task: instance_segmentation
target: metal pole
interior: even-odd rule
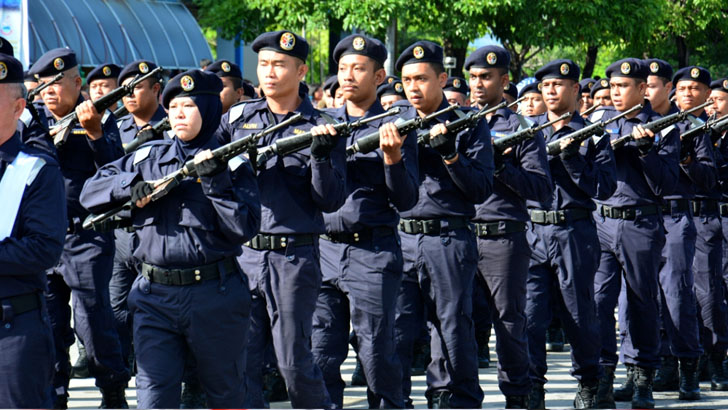
[[[396,45],[397,23],[396,17],[393,16],[387,29],[386,38],[387,55],[387,59],[385,63],[385,69],[388,75],[394,75],[395,69],[394,67],[396,59]]]

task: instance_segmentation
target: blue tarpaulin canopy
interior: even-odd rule
[[[212,58],[211,52],[198,24],[187,8],[177,0],[28,0],[30,63],[34,62],[46,51],[59,47],[68,47],[76,51],[80,66],[91,67],[104,63],[115,63],[122,66],[137,59],[148,59],[168,69],[198,68],[201,58]]]

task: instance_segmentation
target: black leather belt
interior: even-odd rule
[[[447,223],[447,229],[452,230],[469,227],[469,221],[461,217],[447,217],[449,218],[427,220],[413,219],[401,219],[399,223],[399,230],[408,234],[440,235],[443,224],[443,221]]]
[[[375,237],[382,237],[389,236],[394,234],[394,229],[390,227],[380,227],[376,228],[372,228],[352,233],[350,232],[328,233],[320,235],[320,238],[332,242],[338,243],[355,244],[361,242],[370,242]]]
[[[288,246],[305,246],[314,244],[314,240],[315,236],[311,234],[295,234],[287,235],[265,234],[258,234],[244,245],[257,250],[278,250],[286,248]]]
[[[646,216],[658,214],[659,210],[658,206],[654,205],[650,205],[618,208],[602,205],[599,210],[599,212],[602,216],[613,219],[617,219],[632,220],[636,219],[637,215]]]
[[[687,199],[677,199],[673,200],[666,200],[666,203],[661,206],[663,214],[669,215],[673,213],[682,213],[687,212],[690,208],[690,201]]]
[[[693,215],[698,215],[702,214],[704,215],[722,213],[722,205],[719,205],[718,200],[704,199],[700,199],[691,201]]]
[[[720,206],[720,215],[723,216],[728,216],[728,203],[721,203]]]
[[[568,222],[573,221],[590,218],[592,213],[590,210],[581,208],[572,208],[560,210],[550,211],[535,209],[530,209],[529,211],[531,222],[544,225],[549,224],[564,224]]]
[[[38,293],[29,293],[27,294],[13,296],[0,300],[0,305],[9,304],[12,309],[12,314],[16,316],[30,311],[38,309],[41,307],[40,296]],[[4,320],[4,313],[2,309],[0,309],[0,321]]]
[[[222,261],[193,268],[179,269],[171,269],[152,265],[144,263],[142,265],[142,276],[151,282],[165,285],[180,286],[190,285],[204,281],[220,278],[220,264],[226,272],[233,272],[237,270],[236,263],[233,258],[227,258]]]
[[[522,232],[526,231],[526,223],[519,221],[497,221],[499,222],[479,223],[475,223],[475,232],[478,237],[491,237],[503,235],[511,233]]]

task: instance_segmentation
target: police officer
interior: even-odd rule
[[[428,368],[426,397],[430,408],[479,408],[484,396],[479,384],[473,324],[471,318],[471,288],[476,268],[477,258],[475,239],[469,227],[469,219],[475,215],[474,203],[482,202],[492,191],[492,149],[487,124],[482,119],[473,127],[452,135],[446,131],[444,123],[456,119],[457,115],[451,112],[438,116],[436,125],[431,128],[429,146],[421,146],[418,153],[420,186],[418,203],[412,209],[401,213],[400,230],[405,275],[398,299],[398,312],[396,324],[397,348],[403,366],[405,398],[409,397],[411,385],[409,372],[413,345],[420,332],[423,309],[427,311],[431,340],[431,361]],[[449,106],[442,91],[447,79],[443,64],[443,48],[437,44],[427,41],[418,41],[406,48],[397,59],[395,66],[402,74],[402,80],[410,105],[402,118],[423,117]]]
[[[495,173],[493,194],[485,201],[476,205],[475,223],[479,255],[477,284],[484,292],[484,298],[476,303],[473,314],[474,320],[479,321],[479,316],[490,314],[498,341],[496,348],[498,356],[498,377],[500,390],[506,396],[506,408],[527,408],[527,399],[531,389],[525,315],[526,297],[526,288],[530,251],[526,236],[526,222],[529,218],[525,200],[548,201],[552,191],[544,140],[540,133],[533,138],[526,140],[503,152],[494,152]],[[508,83],[508,69],[511,55],[504,48],[496,46],[485,46],[474,51],[465,61],[464,67],[469,73],[471,89],[478,107],[495,106],[503,101],[504,88]],[[501,108],[486,118],[493,137],[497,139],[531,126],[531,122],[507,108]],[[483,304],[487,305],[487,309],[479,308]]]
[[[599,81],[592,78],[585,78],[578,82],[580,86],[581,103],[578,111],[583,112],[591,108],[595,103],[591,94],[593,88],[597,83]]]
[[[345,181],[345,140],[327,134],[314,136],[310,148],[284,157],[273,157],[257,169],[263,216],[260,233],[245,245],[243,255],[237,259],[244,271],[249,274],[252,294],[251,327],[248,351],[248,394],[245,407],[263,408],[261,371],[265,348],[272,342],[277,357],[279,370],[285,379],[292,407],[326,408],[332,405],[320,371],[314,362],[310,346],[313,314],[321,282],[318,252],[318,235],[326,233],[322,212],[335,212],[346,200]],[[278,138],[307,131],[323,120],[299,85],[308,70],[305,62],[309,47],[303,38],[285,30],[261,34],[251,45],[258,54],[258,77],[265,99],[251,100],[234,106],[223,117],[218,135],[223,141],[236,140],[261,131],[298,113],[304,118],[288,128],[258,141],[259,146],[269,145]]]
[[[410,210],[418,200],[417,136],[413,133],[400,136],[391,118],[377,121],[356,130],[346,138],[348,145],[379,128],[381,149],[367,154],[356,154],[347,161],[347,202],[334,213],[324,213],[326,233],[320,237],[320,256],[323,281],[314,315],[313,352],[316,363],[322,370],[332,402],[340,409],[343,405],[344,384],[340,374],[340,367],[348,353],[349,321],[357,336],[357,350],[368,384],[369,408],[403,408],[401,364],[396,354],[393,334],[397,292],[402,279],[402,255],[396,230],[399,219],[397,212]],[[338,79],[348,103],[333,113],[337,120],[348,122],[384,113],[376,96],[376,88],[385,78],[383,66],[387,53],[385,46],[378,40],[359,34],[353,34],[339,41],[333,52],[334,61],[338,64]],[[312,128],[314,134],[336,133],[331,124]]]
[[[647,59],[644,63],[648,65],[650,72],[647,79],[646,97],[650,102],[654,111],[663,116],[676,111],[675,107],[668,97],[673,88],[673,70],[670,64],[663,60],[659,59]]]
[[[658,276],[662,247],[666,243],[661,213],[661,198],[673,191],[678,181],[679,161],[679,137],[675,127],[662,130],[657,137],[652,131],[645,130],[641,125],[659,118],[644,97],[649,69],[641,60],[631,58],[617,61],[608,67],[606,75],[610,78],[611,96],[615,107],[594,112],[593,120],[608,119],[639,104],[645,105],[639,112],[610,124],[607,128],[611,140],[630,134],[635,139],[614,151],[617,168],[617,190],[609,199],[597,201],[596,219],[601,251],[600,264],[595,277],[595,298],[600,327],[601,345],[600,363],[604,368],[604,375],[599,386],[597,406],[603,408],[614,408],[612,384],[617,361],[615,333],[614,313],[623,277],[627,295],[622,310],[626,316],[627,336],[621,344],[625,365],[633,367],[635,387],[631,405],[635,408],[653,408],[652,385],[655,368],[659,368]]]
[[[393,76],[388,76],[382,84],[377,87],[377,97],[383,109],[386,110],[390,108],[396,101],[406,100],[406,97],[402,83],[400,79]],[[387,81],[391,77],[391,81]]]
[[[518,91],[517,87],[515,83],[509,81],[509,82],[505,87],[504,85],[504,90],[503,97],[509,105],[516,101],[518,97]]]
[[[334,75],[328,78],[327,78],[323,85],[324,95],[325,108],[336,108],[334,105],[335,93],[338,86],[338,76]]]
[[[227,112],[231,106],[238,102],[243,100],[245,90],[243,86],[242,72],[239,66],[227,60],[219,60],[206,67],[205,71],[213,72],[221,79],[223,86],[220,96],[223,106],[223,114]]]
[[[54,385],[57,396],[56,408],[66,407],[68,394],[69,360],[67,348],[73,343],[73,332],[70,327],[70,315],[69,298],[73,298],[75,331],[86,348],[89,359],[89,369],[102,393],[102,405],[114,408],[126,407],[124,388],[130,376],[123,359],[110,305],[108,289],[113,261],[114,246],[112,234],[83,230],[81,226],[88,213],[78,201],[83,182],[96,172],[97,168],[120,157],[122,153],[117,127],[110,112],[98,113],[90,101],[83,101],[80,91],[81,82],[75,53],[66,47],[48,51],[36,61],[30,72],[46,82],[60,72],[66,74],[61,80],[41,92],[45,104],[43,109],[50,128],[61,118],[75,110],[79,123],[71,132],[66,142],[58,148],[59,163],[64,174],[68,215],[68,225],[64,248],[59,264],[48,272],[49,291],[47,296],[56,349],[56,373]]]
[[[88,73],[86,79],[89,95],[92,101],[95,101],[107,94],[119,86],[117,79],[121,70],[119,66],[115,64],[103,64],[96,67]]]
[[[534,74],[541,85],[548,109],[548,113],[534,119],[538,123],[544,123],[571,112],[570,120],[561,120],[543,131],[547,142],[560,141],[561,154],[549,156],[550,171],[554,185],[553,195],[544,202],[528,201],[531,222],[528,237],[532,250],[528,276],[526,313],[528,324],[528,344],[531,364],[529,374],[533,383],[530,408],[545,408],[543,386],[545,382],[546,364],[545,335],[553,311],[557,313],[571,343],[572,375],[580,381],[574,404],[576,408],[594,408],[600,371],[599,360],[599,336],[593,300],[593,280],[598,264],[599,241],[592,213],[595,208],[592,198],[606,199],[616,190],[616,172],[613,153],[608,139],[598,134],[581,142],[561,138],[588,125],[577,110],[579,67],[573,61],[561,59],[549,62]]]
[[[593,100],[593,105],[596,105],[600,107],[607,107],[613,105],[611,100],[609,80],[604,78],[599,80],[593,85],[591,90],[590,95]]]
[[[62,251],[66,227],[66,207],[62,175],[56,160],[23,144],[15,126],[25,108],[22,64],[10,55],[0,53],[0,195],[3,199],[3,210],[0,216],[0,263],[2,270],[0,277],[0,376],[0,408],[50,408],[53,404],[51,387],[53,375],[53,337],[43,294],[47,288],[45,271],[57,262]]]
[[[134,317],[134,341],[138,368],[136,380],[139,408],[178,408],[180,400],[180,385],[187,350],[196,358],[198,372],[210,406],[219,407],[240,407],[245,397],[245,351],[250,309],[250,296],[246,279],[235,262],[241,244],[257,232],[260,221],[260,206],[256,181],[248,162],[237,156],[228,163],[211,156],[211,151],[220,146],[213,135],[219,124],[222,109],[219,94],[223,86],[216,75],[192,69],[171,78],[162,96],[164,106],[169,108],[171,125],[175,133],[175,139],[155,142],[103,167],[85,184],[81,199],[84,206],[96,213],[130,199],[135,204],[130,215],[140,241],[133,254],[142,262],[141,274],[135,281],[129,296],[130,310]],[[154,182],[177,170],[189,160],[194,160],[197,177],[185,179],[167,195],[151,202]]]
[[[461,77],[449,77],[443,90],[447,100],[451,105],[456,104],[460,105],[462,107],[468,106],[468,95],[469,91],[467,81]]]
[[[548,110],[542,95],[542,84],[537,81],[523,87],[519,93],[519,99],[523,99],[519,106],[519,113],[526,116],[538,116],[543,114]]]

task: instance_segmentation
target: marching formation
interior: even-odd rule
[[[699,400],[701,373],[706,372],[713,390],[728,391],[727,363],[728,211],[728,78],[715,79],[701,66],[673,69],[665,60],[625,58],[608,66],[605,78],[581,79],[579,65],[568,59],[551,60],[535,73],[536,81],[519,89],[509,79],[510,53],[498,46],[482,46],[465,59],[468,78],[448,77],[443,66],[443,47],[431,41],[416,41],[399,54],[395,66],[401,77],[386,76],[387,49],[379,40],[355,33],[339,41],[332,54],[339,71],[324,84],[322,104],[315,107],[304,82],[310,45],[295,33],[286,30],[261,34],[251,45],[257,56],[257,90],[243,78],[240,68],[226,59],[163,79],[163,68],[148,60],[102,65],[88,72],[86,97],[75,52],[65,47],[48,51],[25,72],[6,41],[0,40],[0,295],[0,408],[67,408],[71,374],[93,377],[102,395],[101,408],[128,408],[124,389],[135,374],[139,408],[265,408],[270,404],[269,376],[280,376],[293,408],[343,408],[345,385],[340,369],[352,344],[356,352],[359,383],[366,384],[369,408],[412,408],[412,371],[426,371],[428,408],[480,408],[484,398],[477,369],[489,366],[488,338],[495,331],[499,386],[506,408],[546,408],[547,349],[561,333],[570,344],[576,408],[616,408],[616,401],[630,402],[633,408],[655,408],[653,391],[678,391],[680,400]],[[69,352],[77,337],[84,366],[71,366]],[[627,379],[615,389],[615,369],[620,361],[627,369]]]

